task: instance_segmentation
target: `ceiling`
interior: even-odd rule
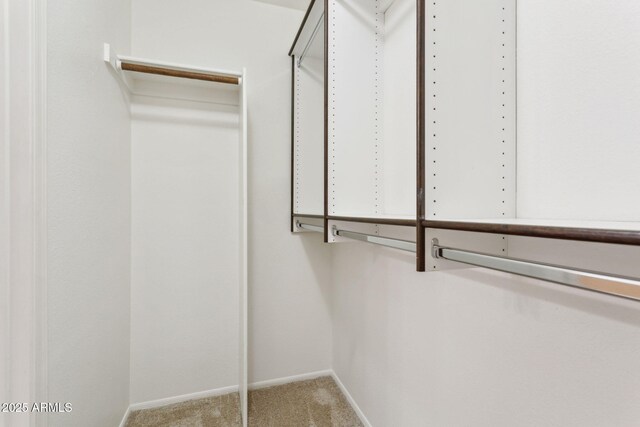
[[[254,0],[259,1],[265,3],[296,9],[301,10],[306,10],[311,0]]]

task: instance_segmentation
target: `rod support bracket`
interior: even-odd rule
[[[431,241],[431,251],[432,257],[436,259],[440,258],[440,251],[439,242],[437,238],[433,238]]]

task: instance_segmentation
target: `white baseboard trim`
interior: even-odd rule
[[[129,406],[126,411],[123,417],[119,426],[120,427],[125,427],[126,424],[131,411],[131,407]]]
[[[330,376],[335,375],[331,369],[318,371],[297,375],[256,382],[252,383],[248,385],[249,390],[255,390],[275,386],[289,383],[294,382],[308,380],[318,378],[324,376]]]
[[[284,384],[313,379],[325,376],[331,376],[334,380],[365,427],[372,427],[372,426],[347,389],[333,370],[329,369],[309,373],[256,382],[252,383],[248,385],[249,390],[255,390]],[[131,412],[144,409],[150,409],[187,401],[226,394],[238,391],[238,386],[230,386],[220,388],[182,395],[150,401],[131,404],[128,408],[119,426],[124,427]]]
[[[331,375],[338,386],[347,399],[362,423],[366,427],[372,427],[371,423],[368,420],[361,409],[360,409],[358,405],[337,375],[334,371],[331,371],[332,375]]]
[[[138,410],[155,408],[182,402],[216,396],[236,392],[238,391],[238,385],[230,386],[208,390],[187,394],[171,397],[149,401],[132,404],[129,407],[129,411],[136,411]]]

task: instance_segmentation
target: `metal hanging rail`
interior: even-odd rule
[[[415,242],[378,236],[344,230],[340,230],[334,227],[333,234],[339,236],[370,243],[394,248],[415,253],[416,251],[416,244]]]
[[[332,231],[334,236],[339,236],[361,241],[376,244],[402,250],[415,253],[416,251],[416,244],[415,242],[367,234],[344,230],[340,230],[334,227]],[[315,232],[323,233],[325,227],[321,226],[304,223],[297,221],[296,224],[297,228]]]
[[[300,67],[305,56],[316,36],[319,30],[324,19],[324,11],[319,18],[317,23],[298,60],[297,61],[297,67]]]
[[[296,223],[297,228],[304,229],[310,231],[322,233],[324,232],[324,227],[322,226],[314,225],[310,224],[302,223],[298,220]]]
[[[501,257],[453,248],[441,247],[437,239],[432,239],[432,257],[449,260],[538,279],[582,289],[634,300],[640,301],[640,280],[632,278],[614,276],[598,272],[573,269],[555,265]]]

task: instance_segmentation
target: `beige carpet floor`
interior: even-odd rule
[[[234,427],[241,426],[241,418],[239,410],[239,395],[235,393],[189,401],[170,405],[158,408],[136,411],[131,413],[127,420],[126,427],[206,427],[210,426],[223,427]]]
[[[361,423],[337,385],[331,377],[322,377],[316,379],[298,382],[251,391],[249,395],[249,426],[254,427],[362,427]],[[158,408],[133,412],[129,417],[126,427],[241,427],[238,393],[226,395],[200,399]]]

